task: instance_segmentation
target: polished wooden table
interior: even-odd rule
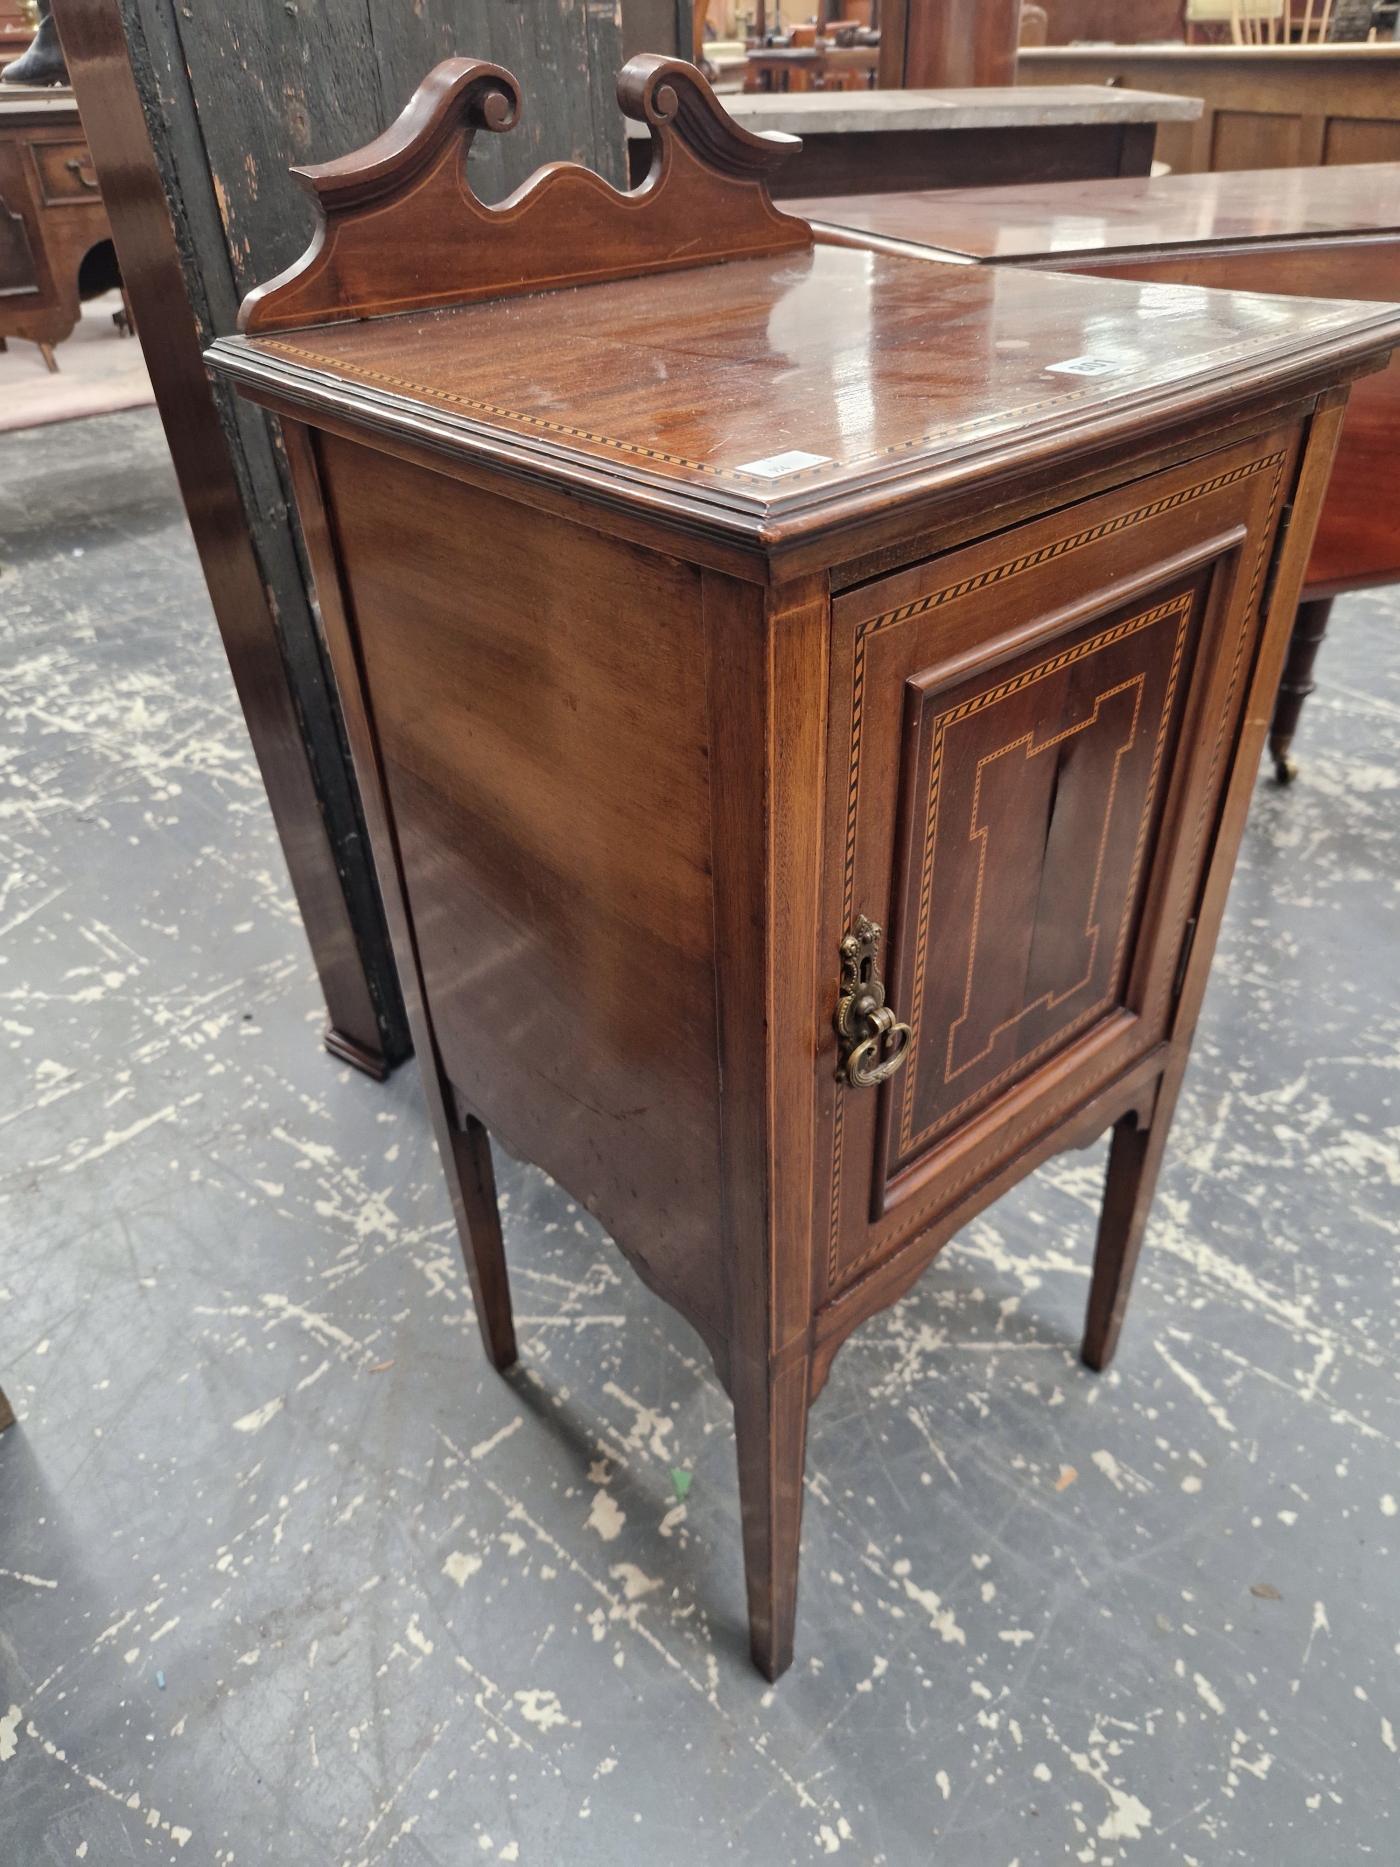
[[[723,100],[733,120],[752,132],[797,135],[803,145],[770,179],[774,198],[805,194],[855,192],[1148,174],[1159,123],[1188,123],[1200,112],[1198,100],[1100,86],[1072,85],[1049,91],[1004,87],[731,95]],[[646,125],[629,125],[629,171],[634,187],[643,179],[651,157]]]
[[[1282,46],[1188,45],[1049,46],[1021,49],[1017,63],[1017,85],[1038,88],[1077,84],[1108,84],[1179,94],[1203,101],[1204,109],[1194,123],[1165,123],[1155,153],[1177,173],[1367,163],[1400,159],[1400,43]]]
[[[1135,179],[1079,184],[801,200],[792,206],[815,223],[823,240],[882,244],[889,250],[943,259],[1267,293],[1400,302],[1400,163]],[[1293,773],[1290,748],[1335,595],[1344,591],[1400,581],[1400,361],[1398,357],[1385,371],[1358,382],[1353,393],[1308,569],[1271,735],[1276,775],[1285,782]]]
[[[325,223],[303,260],[244,301],[241,337],[212,346],[212,367],[280,416],[426,1087],[488,1354],[502,1368],[517,1355],[487,1134],[548,1171],[600,1220],[642,1277],[699,1331],[734,1402],[753,1657],[771,1678],[792,1660],[806,1420],[843,1340],[907,1290],[957,1229],[1054,1152],[1114,1130],[1082,1352],[1098,1368],[1113,1354],[1214,945],[1350,378],[1383,362],[1400,331],[1391,308],[1255,298],[961,266],[814,245],[806,222],[774,210],[764,182],[787,151],[734,125],[691,64],[642,56],[618,80],[623,108],[655,133],[650,185],[626,196],[574,165],[555,166],[497,210],[463,190],[465,141],[516,121],[519,89],[501,68],[460,59],[439,67],[378,144],[302,175]]]
[[[90,294],[86,279],[80,295],[80,273],[89,254],[111,236],[98,182],[71,91],[0,86],[0,342],[14,337],[38,344],[51,371],[59,368],[52,347],[68,336],[81,316],[81,296]],[[114,258],[92,289],[104,289],[118,282]]]

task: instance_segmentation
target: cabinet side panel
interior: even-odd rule
[[[322,465],[403,867],[433,1028],[449,1081],[510,1150],[541,1165],[607,1225],[641,1274],[711,1337],[724,1333],[719,1251],[719,1157],[705,654],[697,571],[331,436],[322,437]]]

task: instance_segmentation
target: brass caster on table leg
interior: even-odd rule
[[[1270,742],[1269,752],[1273,761],[1275,781],[1282,786],[1290,785],[1298,776],[1298,765],[1289,757],[1289,747],[1292,742],[1288,739],[1275,739]]]

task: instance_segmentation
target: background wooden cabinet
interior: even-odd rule
[[[99,184],[71,94],[7,90],[0,86],[0,337],[16,337],[44,346],[51,367],[55,366],[50,349],[70,335],[81,314],[81,299],[118,283],[110,231]],[[79,283],[90,254],[94,263]],[[98,250],[106,246],[106,265]]]

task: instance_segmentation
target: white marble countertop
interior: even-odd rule
[[[1013,127],[1099,123],[1190,121],[1202,115],[1201,99],[1097,85],[1038,85],[1022,87],[988,87],[955,89],[731,94],[724,98],[725,107],[737,122],[753,132],[776,130],[799,134]],[[629,133],[646,134],[645,125],[629,125]]]

